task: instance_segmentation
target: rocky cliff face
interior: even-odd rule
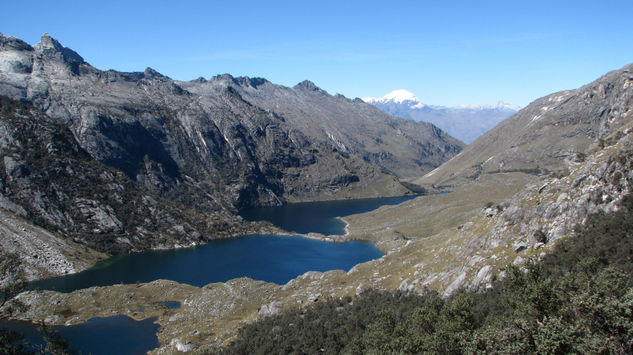
[[[219,210],[207,215],[151,194],[140,188],[122,172],[94,160],[77,142],[67,127],[34,108],[0,96],[0,208],[43,227],[49,231],[42,240],[65,239],[71,250],[79,250],[81,245],[109,253],[182,245],[195,245],[210,239],[246,231],[253,227],[223,210]],[[38,259],[38,252],[23,252],[24,257]],[[14,250],[15,245],[3,245],[3,250]],[[70,267],[61,271],[72,272],[74,268]],[[35,233],[33,239],[37,238],[42,233]]]
[[[332,146],[340,152],[357,156],[368,162],[373,163],[403,178],[418,177],[433,169],[459,152],[465,145],[429,123],[398,119],[384,113],[359,99],[351,100],[339,95],[332,96],[309,81],[301,82],[292,88],[276,85],[262,78],[234,77],[226,74],[217,76],[208,81],[200,80],[178,83],[184,88],[205,97],[225,88],[233,88],[247,101],[254,105],[282,115],[292,126],[309,138]]]
[[[0,184],[0,207],[68,240],[108,253],[197,244],[209,239],[252,232],[263,228],[245,222],[234,214],[241,207],[315,200],[403,195],[410,193],[389,170],[423,172],[435,167],[462,147],[431,125],[418,125],[388,116],[361,102],[328,95],[309,82],[292,89],[274,85],[262,79],[219,77],[209,82],[178,83],[150,68],[136,74],[97,70],[79,55],[46,34],[34,47],[18,39],[0,35],[0,93],[2,97]]]
[[[575,90],[560,92],[538,99],[475,141],[462,152],[438,169],[416,181],[421,184],[458,185],[476,179],[485,174],[519,171],[539,175],[553,173],[564,174],[569,163],[581,159],[585,156],[590,145],[595,141],[604,138],[619,128],[629,118],[632,102],[633,66],[629,65],[621,69],[608,73],[594,82]]]

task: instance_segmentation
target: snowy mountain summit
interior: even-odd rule
[[[521,108],[500,101],[493,105],[461,105],[454,107],[437,106],[424,104],[412,93],[404,89],[400,89],[391,92],[380,98],[362,98],[365,102],[373,105],[391,115],[416,121],[425,121],[434,124],[452,136],[459,139],[468,144],[500,122],[516,113]]]
[[[370,98],[372,97],[363,98],[363,102],[364,101],[371,104],[376,104],[381,103],[386,104],[391,103],[402,104],[406,104],[410,107],[418,108],[422,108],[426,106],[412,93],[404,89],[400,89],[391,92],[380,98]]]

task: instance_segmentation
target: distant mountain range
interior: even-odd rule
[[[472,142],[481,135],[518,111],[519,107],[500,102],[495,105],[462,105],[454,107],[427,105],[423,103],[412,93],[406,90],[400,89],[391,92],[380,98],[363,98],[364,101],[377,107],[391,115],[416,121],[422,121],[432,123],[452,136],[468,144]]]

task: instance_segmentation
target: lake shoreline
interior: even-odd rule
[[[212,242],[219,240],[224,240],[255,235],[297,236],[315,240],[338,243],[345,243],[353,240],[373,243],[384,255],[390,251],[376,245],[375,241],[357,236],[351,238],[350,226],[349,222],[343,216],[330,217],[343,223],[343,234],[331,234],[327,235],[322,233],[316,232],[300,233],[302,232],[292,232],[281,228],[266,220],[254,221],[250,221],[244,218],[239,213],[236,215],[242,218],[248,232],[241,231],[228,235],[219,238],[206,240],[202,242],[194,242],[190,244],[181,244],[161,245],[145,250],[134,250],[128,253],[111,255],[104,259],[96,260],[90,265],[75,269],[74,272],[50,276],[42,278],[35,278],[27,280],[29,283],[41,281],[67,275],[71,275],[88,270],[98,264],[112,259],[117,257],[152,251],[183,250],[205,246]],[[283,206],[294,205],[307,205],[313,203],[339,203],[360,202],[384,199],[404,199],[403,201],[409,200],[417,197],[420,195],[406,195],[402,196],[379,198],[346,199],[327,201],[310,201],[287,204]],[[387,203],[384,205],[391,205]]]

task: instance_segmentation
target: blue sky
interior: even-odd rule
[[[32,44],[38,43],[42,33],[47,32],[66,46],[75,50],[94,66],[102,70],[141,71],[149,66],[175,79],[188,80],[224,73],[264,77],[275,83],[291,86],[307,78],[332,94],[340,93],[348,97],[381,96],[392,90],[403,88],[413,92],[425,103],[441,105],[508,103],[523,106],[537,98],[556,91],[575,88],[591,81],[610,70],[617,69],[633,61],[633,0],[608,1],[362,1],[119,1],[101,2],[51,1],[2,1],[3,18],[0,32],[18,37]]]

